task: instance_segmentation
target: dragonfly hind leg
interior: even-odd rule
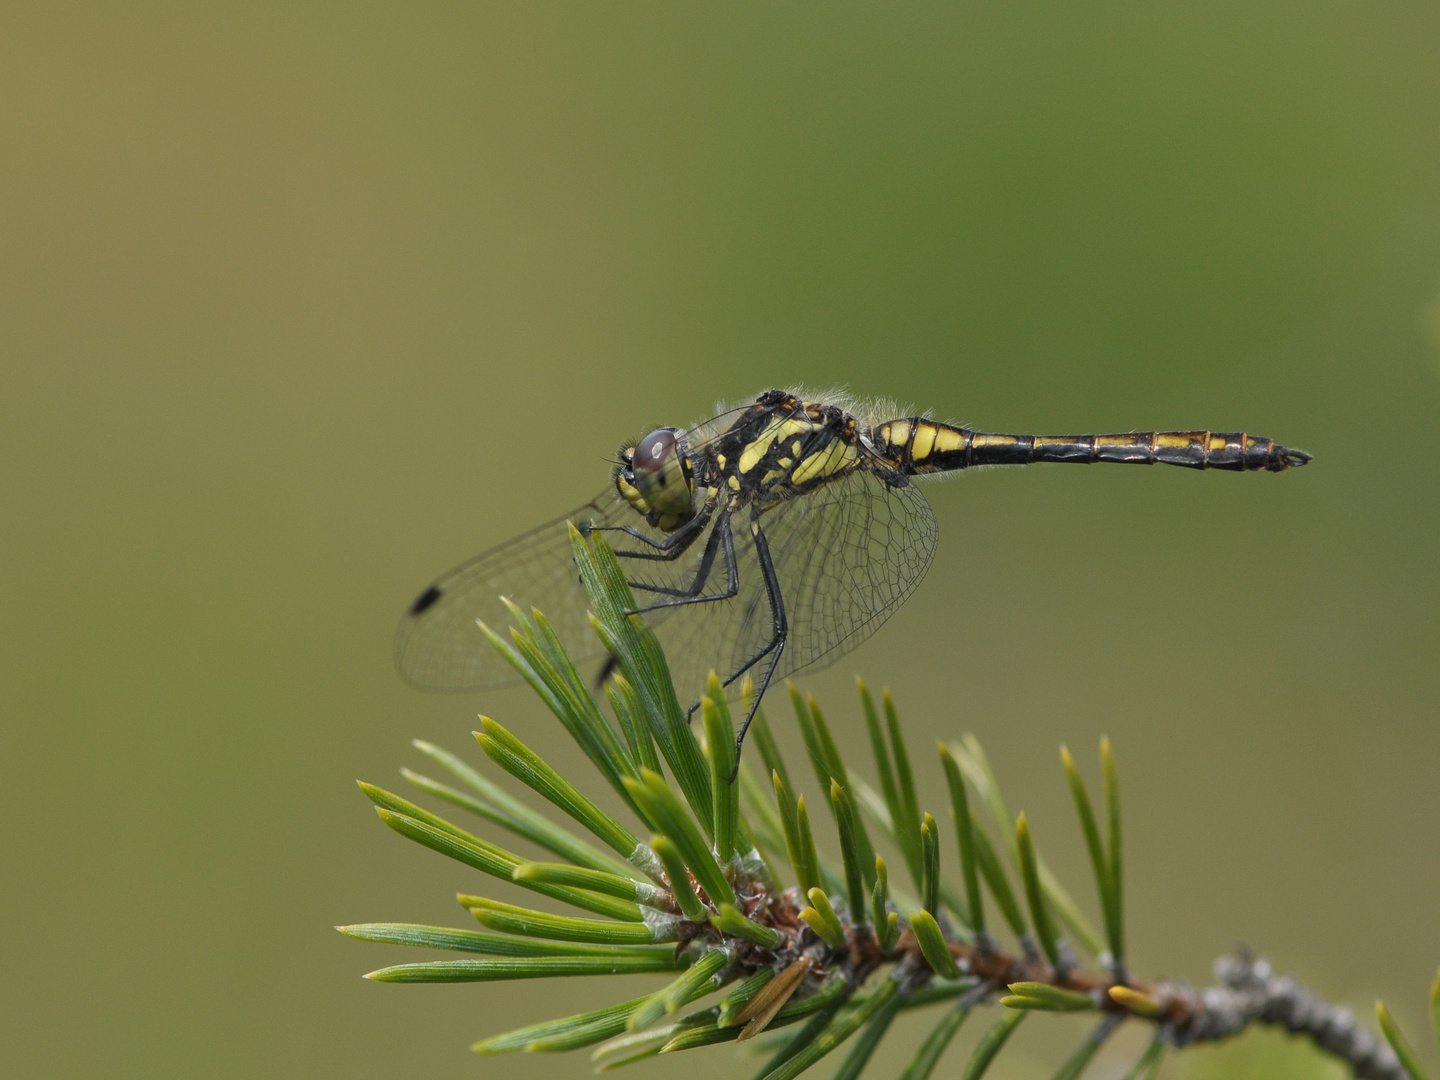
[[[733,783],[737,775],[744,738],[778,666],[787,641],[789,630],[784,602],[766,537],[761,529],[757,512],[751,523],[752,539],[764,581],[772,615],[772,636],[767,643],[723,681],[722,685],[728,687],[768,655],[769,661],[762,677],[757,683],[751,705],[737,735],[735,765],[728,780]]]

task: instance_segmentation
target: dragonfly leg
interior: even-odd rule
[[[627,612],[627,614],[642,614],[656,610],[698,603],[705,603],[729,599],[737,595],[739,575],[729,515],[721,516],[713,530],[695,577],[690,586],[680,589],[630,582],[632,588],[644,589],[650,592],[679,598],[659,601]],[[701,595],[711,573],[717,547],[724,547],[727,587],[720,593]]]
[[[770,659],[762,678],[758,683],[752,703],[736,739],[736,760],[729,781],[733,783],[738,772],[740,756],[745,736],[778,665],[788,637],[788,623],[782,594],[765,535],[761,528],[757,510],[751,524],[752,537],[765,584],[772,615],[772,637],[768,643],[724,681],[723,685],[729,686],[768,654]]]
[[[683,555],[698,537],[708,522],[715,508],[714,502],[707,502],[697,514],[677,529],[659,541],[630,525],[594,526],[590,531],[618,531],[639,540],[654,550],[644,551],[617,549],[615,553],[617,557],[662,561],[671,561]]]

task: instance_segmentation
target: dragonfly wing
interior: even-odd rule
[[[775,675],[780,678],[802,669],[831,664],[871,636],[917,587],[931,564],[936,542],[936,522],[922,491],[902,475],[889,482],[881,475],[864,469],[796,497],[777,502],[760,517],[786,608],[790,634]],[[740,592],[733,599],[672,609],[670,618],[655,629],[665,647],[682,704],[696,700],[712,667],[724,679],[771,641],[773,622],[762,573],[749,532],[749,511],[741,511],[733,521]],[[719,559],[708,592],[719,592],[725,582]],[[758,675],[766,661],[751,670]]]
[[[466,691],[492,688],[521,681],[517,672],[490,644],[478,628],[477,619],[499,633],[515,621],[499,598],[506,595],[528,614],[533,607],[545,613],[578,665],[606,655],[588,623],[588,603],[571,555],[569,524],[609,525],[623,518],[639,520],[611,488],[592,501],[564,516],[476,556],[447,573],[417,597],[397,628],[394,648],[397,666],[405,680],[425,690]]]

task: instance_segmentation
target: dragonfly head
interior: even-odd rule
[[[644,516],[651,525],[666,532],[676,529],[693,515],[693,497],[694,483],[691,465],[674,428],[660,428],[651,432],[633,446],[622,449],[614,477],[617,489],[633,509]]]

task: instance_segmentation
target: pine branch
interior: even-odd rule
[[[845,764],[819,702],[790,687],[799,734],[813,765],[814,789],[787,767],[762,712],[755,715],[753,742],[771,782],[759,782],[734,758],[734,721],[722,686],[712,674],[695,725],[687,725],[658,642],[640,617],[616,558],[601,539],[571,534],[575,562],[592,602],[591,624],[616,661],[605,688],[613,725],[542,614],[511,609],[517,625],[508,637],[486,630],[491,642],[519,670],[637,820],[623,824],[507,728],[486,717],[476,738],[487,757],[590,834],[598,844],[541,814],[454,755],[424,742],[416,747],[465,785],[465,791],[404,770],[417,789],[538,845],[561,862],[518,856],[387,790],[360,785],[392,831],[465,867],[571,906],[579,915],[559,915],[467,893],[457,898],[484,931],[379,921],[337,928],[350,937],[393,946],[441,950],[452,958],[390,965],[366,976],[384,983],[480,981],[651,973],[658,979],[649,994],[483,1039],[477,1052],[559,1051],[591,1046],[600,1071],[654,1056],[755,1037],[766,1030],[798,1025],[759,1074],[768,1080],[789,1080],[848,1043],[837,1077],[857,1080],[899,1011],[949,1004],[911,1058],[903,1080],[925,1080],[970,1012],[988,1001],[1001,1006],[960,1075],[980,1080],[1024,1018],[1035,1012],[1092,1012],[1091,1030],[1060,1065],[1056,1080],[1078,1080],[1111,1033],[1126,1022],[1148,1026],[1155,1037],[1126,1077],[1152,1080],[1167,1049],[1229,1038],[1256,1024],[1284,1028],[1347,1062],[1360,1080],[1424,1080],[1416,1055],[1382,1004],[1376,1008],[1386,1042],[1341,1009],[1246,954],[1221,957],[1211,989],[1131,980],[1125,951],[1119,786],[1109,742],[1101,740],[1099,812],[1068,749],[1060,754],[1093,875],[1105,932],[1103,941],[1044,862],[1026,814],[1011,817],[995,772],[974,735],[938,746],[954,836],[921,807],[899,718],[888,690],[882,692],[884,724],[866,685],[857,684],[879,791]],[[919,895],[901,893],[874,849],[866,818],[909,871]],[[826,860],[816,839],[828,804],[842,861]],[[783,889],[757,842],[796,885]],[[1440,1041],[1440,982],[1437,978],[1430,1009]],[[1095,964],[1081,965],[1066,932]]]

